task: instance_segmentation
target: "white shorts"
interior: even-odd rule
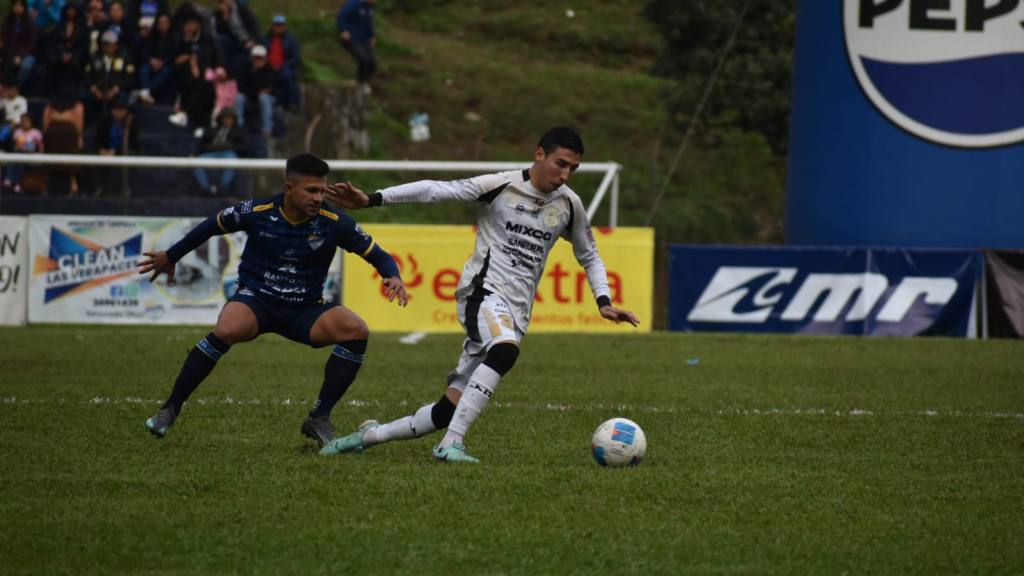
[[[448,386],[463,390],[471,374],[484,359],[488,350],[494,345],[501,342],[511,342],[517,345],[521,342],[524,334],[515,324],[506,301],[499,295],[491,293],[481,298],[471,295],[465,298],[460,298],[457,305],[458,317],[467,334],[457,366],[448,376]]]

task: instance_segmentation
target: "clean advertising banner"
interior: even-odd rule
[[[976,337],[975,292],[982,273],[982,256],[974,251],[784,247],[714,247],[677,245],[671,247],[669,328],[673,330],[887,335],[892,336],[936,335]]]
[[[238,287],[237,269],[247,236],[242,232],[214,237],[176,263],[175,286],[167,286],[165,276],[152,284],[147,276],[138,275],[138,264],[145,252],[166,250],[202,220],[195,218],[76,216],[31,216],[29,220],[29,250],[32,259],[29,292],[29,321],[33,323],[106,323],[213,324],[222,306]],[[329,301],[336,298],[341,261],[337,254],[324,286],[324,298]]]
[[[456,313],[455,292],[465,262],[471,253],[475,242],[475,228],[471,226],[447,226],[368,224],[364,227],[383,248],[389,251],[399,265],[410,296],[409,306],[403,309],[387,301],[381,289],[380,279],[376,272],[357,255],[345,254],[343,282],[343,303],[363,317],[374,330],[390,331],[461,332]],[[529,332],[602,332],[631,333],[635,331],[601,318],[582,267],[577,264],[569,242],[558,242],[550,255],[539,285]],[[642,321],[638,331],[650,331],[652,318],[654,231],[649,228],[594,228],[598,248],[607,268],[613,305],[634,311]]]
[[[154,284],[138,274],[138,264],[144,252],[165,250],[187,233],[201,219],[86,216],[32,216],[29,221],[30,251],[33,259],[30,283],[29,321],[35,323],[213,323],[226,298],[225,294],[235,290],[237,263],[244,245],[245,234],[216,236],[177,264],[175,286],[168,286],[163,277]]]
[[[25,325],[27,314],[27,266],[28,258],[27,219],[23,217],[10,217],[0,216],[0,325]]]

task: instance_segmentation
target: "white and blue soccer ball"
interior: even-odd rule
[[[636,423],[631,420],[619,417],[604,421],[594,432],[591,443],[593,457],[601,466],[608,467],[634,466],[640,463],[645,455],[647,444],[645,433]]]

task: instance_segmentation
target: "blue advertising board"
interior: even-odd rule
[[[982,255],[973,251],[786,247],[720,247],[672,245],[670,253],[669,329],[680,331],[720,331],[913,336],[918,335],[975,336],[975,290],[982,271]]]
[[[1009,0],[800,0],[792,108],[786,215],[786,242],[794,245],[1024,248],[1024,226],[1019,225],[1024,209],[1024,135],[1024,1]]]

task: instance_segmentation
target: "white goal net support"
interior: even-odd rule
[[[284,172],[286,159],[223,159],[188,157],[71,155],[51,154],[22,154],[0,153],[0,166],[11,164],[57,167],[62,166],[91,167],[164,168],[189,169],[202,168]],[[518,170],[530,167],[531,163],[504,162],[412,161],[328,160],[331,171],[357,172],[364,171],[389,172],[444,173],[462,177],[508,170]],[[608,226],[614,227],[618,226],[619,178],[622,166],[614,162],[595,163],[586,161],[579,166],[576,174],[604,174],[587,208],[588,219],[592,221],[605,198],[609,199]]]

